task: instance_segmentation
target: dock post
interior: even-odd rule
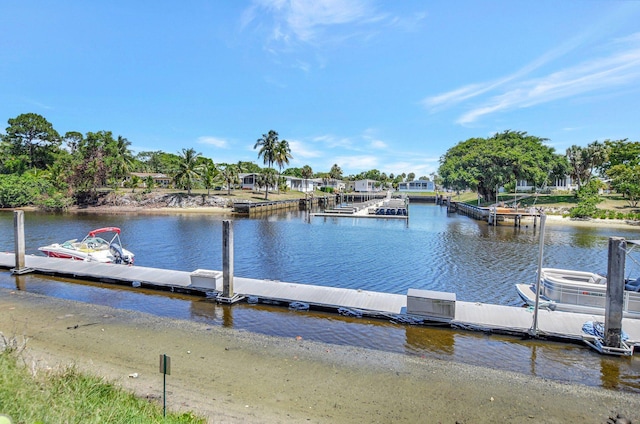
[[[222,249],[223,258],[222,262],[223,268],[223,291],[216,299],[217,301],[230,304],[239,301],[245,297],[234,293],[233,287],[234,271],[234,256],[233,229],[230,220],[223,220]]]
[[[538,337],[538,315],[540,295],[540,286],[542,265],[543,263],[544,247],[545,227],[546,215],[542,214],[540,217],[540,223],[539,248],[538,263],[536,275],[535,292],[536,293],[535,300],[535,304],[533,314],[533,322],[531,328],[528,333],[534,337]]]
[[[24,225],[24,210],[14,210],[14,231],[15,253],[15,267],[11,270],[13,274],[22,274],[32,271],[25,267],[25,248]]]
[[[619,348],[621,344],[624,290],[625,281],[624,277],[624,273],[626,254],[626,242],[624,238],[618,237],[610,237],[609,241],[608,256],[608,262],[605,309],[605,333],[604,342],[605,346]]]

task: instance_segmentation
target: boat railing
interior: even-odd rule
[[[560,303],[604,308],[606,301],[606,285],[593,284],[588,287],[582,286],[573,281],[568,281],[565,283],[555,280],[547,278],[541,279],[541,294],[548,299]],[[640,313],[640,293],[632,291],[625,291],[623,298],[623,310],[627,312]]]
[[[600,286],[606,286],[606,277],[590,272],[566,270],[558,270],[551,268],[547,268],[542,271],[542,279],[553,281],[562,284],[592,284]]]

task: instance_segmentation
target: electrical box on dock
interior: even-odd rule
[[[201,269],[197,269],[190,274],[191,286],[198,288],[214,290],[218,291],[222,291],[223,277],[223,273],[220,271],[207,270]]]
[[[455,319],[455,307],[456,297],[455,293],[442,292],[413,289],[409,289],[407,293],[407,314],[422,316],[439,320],[448,321]]]

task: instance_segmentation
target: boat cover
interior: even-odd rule
[[[605,330],[603,322],[595,321],[588,321],[583,324],[582,331],[587,334],[596,337],[600,339],[604,339],[604,334]],[[628,334],[621,330],[621,340],[624,341],[628,340],[629,338]]]

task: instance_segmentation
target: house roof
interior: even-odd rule
[[[130,175],[135,176],[142,178],[146,178],[150,176],[156,179],[161,179],[168,178],[170,177],[165,174],[161,173],[145,173],[131,172]]]

